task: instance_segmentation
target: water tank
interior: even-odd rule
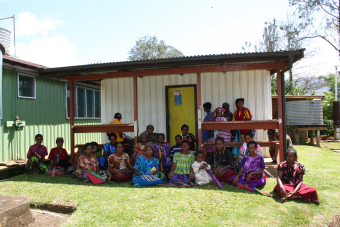
[[[319,125],[323,124],[323,115],[322,100],[318,99],[314,99],[312,100],[308,100],[294,101],[286,102],[286,119],[287,125]]]
[[[10,53],[10,45],[11,37],[11,33],[10,31],[3,28],[0,28],[0,43],[5,47],[6,53],[7,54],[9,55]]]

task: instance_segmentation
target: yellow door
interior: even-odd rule
[[[175,136],[182,133],[181,130],[181,126],[186,123],[189,127],[189,132],[196,136],[196,128],[195,101],[196,103],[195,96],[195,91],[194,87],[169,87],[168,90],[168,100],[169,120],[168,125],[169,123],[169,128],[170,142],[171,146],[176,144],[175,140]]]

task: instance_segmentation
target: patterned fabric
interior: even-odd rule
[[[55,169],[55,176],[65,175],[67,174],[64,168],[60,167],[61,166],[56,166]],[[52,176],[53,172],[53,169],[52,169],[47,172],[47,176]]]
[[[25,166],[25,172],[27,173],[31,173],[33,172],[32,168],[33,162],[36,162],[35,171],[38,172],[44,173],[48,171],[48,170],[45,164],[39,163],[39,159],[37,157],[33,157],[29,159],[28,160]]]
[[[120,157],[116,156],[116,154],[111,154],[108,159],[108,165],[112,166],[115,171],[121,172],[128,168],[128,164],[129,158],[128,154],[123,152],[122,156]],[[110,173],[109,169],[108,168],[107,173]]]
[[[133,160],[136,161],[140,155],[144,155],[145,153],[145,148],[143,144],[141,143],[137,143],[134,147],[134,152],[132,156]]]
[[[155,135],[153,136],[149,135],[147,142],[157,143],[158,137],[158,133],[154,133],[156,132],[152,133]]]
[[[251,119],[252,117],[251,111],[247,108],[244,107],[241,111],[237,110],[234,112],[232,121],[245,121]],[[251,130],[240,130],[240,133],[243,134],[248,133],[246,132],[251,132]]]
[[[43,159],[43,157],[47,156],[48,155],[47,148],[43,145],[37,148],[35,145],[31,145],[33,146],[30,146],[27,156],[34,156],[35,152],[36,153],[41,157],[38,157],[39,163],[42,163]]]
[[[190,146],[189,150],[195,151],[195,148],[194,139],[196,139],[196,138],[193,134],[189,133],[185,136],[182,134],[181,135],[182,139],[185,139],[189,141],[190,142]]]
[[[213,137],[214,136],[214,132],[213,130],[203,130],[202,133],[202,141],[204,142]],[[212,116],[212,112],[210,112],[212,111],[208,112],[205,118],[204,117],[204,122],[209,122]],[[207,132],[208,134],[208,131],[210,132],[210,136],[208,138]]]
[[[134,168],[135,169],[142,175],[146,175],[149,174],[152,169],[152,168],[159,169],[158,164],[159,166],[159,160],[153,157],[152,159],[148,160],[142,155],[136,160],[136,162]],[[131,183],[136,186],[139,185],[138,182],[138,176],[135,172],[133,175],[132,181]]]
[[[181,146],[175,145],[171,147],[170,150],[170,158],[173,159],[173,156],[177,153],[182,151],[182,150]]]
[[[169,143],[168,142],[162,143],[160,147],[158,142],[154,144],[155,148],[155,157],[158,159],[162,158],[161,157],[165,157],[165,158],[162,162],[163,167],[167,166],[171,166],[171,161],[170,157],[167,157],[167,151],[171,148]],[[161,150],[161,156],[160,158],[159,155],[159,147]]]
[[[286,161],[281,163],[280,163],[278,167],[278,171],[282,171],[283,173],[281,180],[283,184],[294,185],[299,183],[300,179],[300,175],[306,174],[305,173],[305,168],[301,163],[297,162],[295,162],[293,167],[289,166],[287,162]]]
[[[233,113],[229,112],[230,113],[225,113],[225,117],[227,120],[228,121],[232,121],[233,117]]]
[[[193,164],[195,160],[195,156],[194,155],[189,153],[190,154],[185,155],[181,153],[176,153],[174,156],[173,162],[176,163],[176,167],[174,173],[179,175],[188,174],[190,173],[190,168],[192,164]]]
[[[90,157],[87,157],[84,155],[79,156],[77,169],[75,174],[79,179],[78,175],[84,175],[83,172],[85,172],[81,169],[85,169],[94,172],[96,172],[97,168],[99,164],[96,156],[92,154],[91,153]]]
[[[186,184],[190,183],[190,180],[188,174],[175,174],[170,178],[169,183],[175,184],[173,183],[182,183]]]
[[[103,149],[106,153],[106,157],[108,157],[112,154],[116,152],[115,148],[116,147],[110,144],[111,143],[107,143],[105,144],[104,145],[104,149]]]
[[[211,143],[215,143],[215,140],[218,137],[222,137],[226,143],[231,141],[231,134],[230,130],[218,130],[218,132],[216,136],[216,138],[214,137],[209,139],[207,142]],[[226,121],[226,118],[222,117],[218,117],[214,120],[218,122],[222,122]],[[210,153],[214,151],[216,149],[213,147],[207,147],[206,149],[206,153]]]

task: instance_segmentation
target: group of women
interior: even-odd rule
[[[87,143],[79,154],[76,165],[72,168],[74,176],[85,182],[89,181],[88,170],[98,174],[111,181],[122,182],[130,181],[133,186],[163,185],[166,180],[170,185],[193,186],[197,185],[201,186],[212,183],[212,177],[205,171],[210,170],[219,181],[225,182],[236,186],[240,184],[251,187],[263,186],[266,182],[266,177],[264,173],[265,165],[260,148],[249,133],[245,133],[245,146],[241,147],[241,160],[238,171],[235,165],[231,151],[224,146],[224,137],[215,138],[215,149],[211,154],[209,164],[204,161],[205,155],[202,151],[192,152],[191,143],[188,139],[183,139],[181,135],[176,135],[176,145],[171,147],[164,140],[164,134],[158,133],[156,143],[149,141],[149,133],[142,133],[140,137],[141,142],[135,146],[135,150],[131,156],[124,152],[124,146],[122,142],[116,142],[117,136],[113,133],[109,135],[110,143],[105,144],[104,153],[105,153],[104,162],[99,161],[95,153],[98,147],[97,143]],[[305,173],[305,167],[297,161],[297,151],[289,148],[285,154],[286,160],[278,166],[277,184],[273,190],[280,196],[282,201],[293,199],[302,199],[319,203],[317,191],[303,183],[303,177]],[[43,139],[42,135],[38,134],[35,139],[36,143],[30,147],[27,157],[28,161],[26,167],[27,172],[35,174],[39,172],[45,173],[49,172],[44,164],[45,157],[47,153],[46,147],[42,145]],[[63,140],[60,136],[56,141],[57,147],[52,149],[50,153],[51,167],[63,169],[69,173],[68,155],[62,147]],[[105,162],[108,163],[105,169]]]

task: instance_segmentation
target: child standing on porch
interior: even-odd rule
[[[155,156],[159,161],[159,170],[165,174],[165,176],[168,176],[168,174],[171,168],[171,164],[170,153],[168,152],[170,149],[170,144],[167,142],[165,142],[165,136],[163,133],[159,133],[157,138],[158,140],[158,142],[154,144],[155,150]]]

